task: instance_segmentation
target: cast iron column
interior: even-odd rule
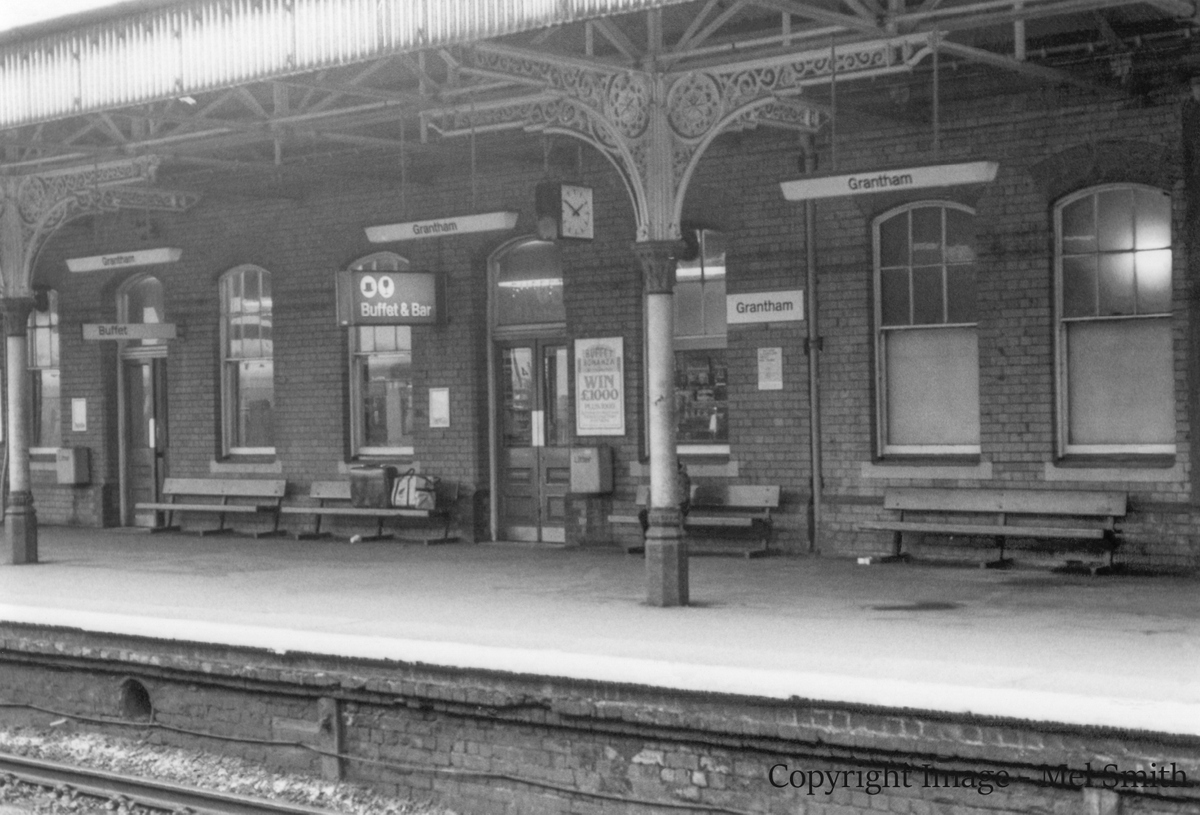
[[[27,340],[27,319],[33,307],[32,298],[5,298],[2,303],[6,336],[6,370],[8,401],[7,430],[9,485],[8,501],[5,510],[5,532],[13,565],[38,563],[38,529],[31,488],[29,452],[29,412]]]
[[[677,466],[675,405],[674,399],[673,294],[677,255],[681,246],[677,240],[637,242],[635,249],[643,270],[646,288],[648,393],[649,399],[650,491],[649,524],[645,542],[646,554],[647,603],[654,606],[676,606],[689,604],[687,547],[682,535],[676,472]]]

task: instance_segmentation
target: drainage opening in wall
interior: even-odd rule
[[[141,682],[131,678],[122,681],[119,692],[119,711],[122,718],[132,721],[151,721],[153,714],[153,707],[149,691]]]

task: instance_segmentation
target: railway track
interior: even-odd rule
[[[8,754],[0,752],[0,779],[11,777],[19,782],[55,789],[67,788],[81,795],[108,801],[124,801],[147,809],[182,815],[307,815],[335,815],[333,811],[291,803],[229,793],[202,790],[188,786]]]

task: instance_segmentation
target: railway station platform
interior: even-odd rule
[[[0,568],[0,622],[67,627],[93,632],[259,649],[640,685],[658,689],[732,694],[769,699],[802,699],[1200,737],[1200,580],[1193,577],[1073,576],[1038,570],[996,571],[914,564],[869,566],[818,557],[755,560],[692,558],[690,607],[663,609],[644,605],[643,560],[613,552],[492,544],[427,547],[396,542],[350,543],[145,534],[116,529],[43,528],[39,565]]]

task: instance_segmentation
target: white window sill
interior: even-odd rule
[[[874,462],[862,462],[860,466],[860,474],[863,479],[888,480],[928,479],[981,480],[990,480],[992,476],[992,462],[983,461],[976,464],[939,464],[935,462],[924,462],[917,464],[882,464]]]
[[[1046,462],[1044,466],[1044,480],[1056,482],[1125,482],[1160,483],[1181,482],[1185,480],[1183,464],[1177,462],[1173,466],[1164,468],[1142,467],[1131,467],[1118,464],[1090,467],[1066,467],[1058,466],[1053,462]]]
[[[282,474],[282,468],[281,461],[265,462],[243,462],[210,460],[209,472],[214,475],[227,474]]]

